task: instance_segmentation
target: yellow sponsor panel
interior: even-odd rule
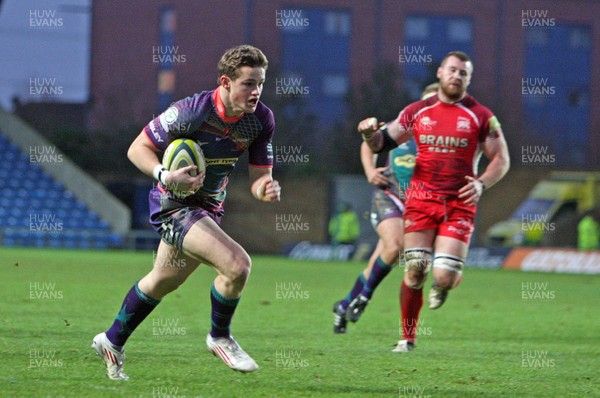
[[[223,158],[211,159],[207,158],[205,159],[207,166],[218,165],[229,165],[233,164],[237,162],[238,158]]]

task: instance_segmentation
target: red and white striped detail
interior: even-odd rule
[[[232,367],[234,365],[233,364],[226,352],[219,346],[215,344],[212,348],[213,352],[217,354],[228,366]]]
[[[107,357],[113,364],[118,366],[119,365],[116,357],[113,353],[106,348],[104,348],[105,357]]]

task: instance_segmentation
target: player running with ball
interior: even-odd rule
[[[358,130],[375,153],[391,149],[413,137],[416,141],[418,154],[410,189],[406,193],[406,210],[404,216],[404,239],[405,273],[401,289],[401,310],[404,339],[400,340],[393,352],[408,352],[414,348],[419,314],[423,303],[423,285],[427,275],[433,268],[433,282],[429,297],[429,309],[436,309],[442,306],[447,298],[449,290],[457,286],[462,277],[462,271],[474,225],[476,206],[483,192],[498,182],[508,171],[510,162],[506,143],[498,121],[490,110],[477,102],[467,91],[473,70],[472,62],[464,52],[454,51],[444,57],[437,71],[440,86],[436,96],[410,104],[402,110],[397,119],[388,123],[374,124],[371,117],[359,122]],[[491,161],[481,175],[477,174],[478,162],[482,153]]]
[[[259,366],[238,344],[230,333],[230,324],[250,272],[251,260],[245,250],[219,227],[228,179],[240,155],[248,149],[251,191],[256,199],[265,202],[276,202],[280,200],[280,186],[272,176],[273,159],[271,142],[275,123],[271,110],[259,102],[269,61],[260,50],[247,44],[227,50],[218,63],[218,88],[212,91],[205,91],[177,102],[146,126],[129,148],[128,157],[142,172],[157,179],[158,183],[150,192],[150,222],[161,237],[153,269],[130,288],[111,328],[94,337],[92,346],[104,361],[110,379],[127,380],[128,376],[123,372],[124,346],[130,335],[161,301],[168,294],[178,288],[201,263],[211,266],[218,274],[210,290],[212,326],[206,340],[207,348],[218,356],[232,369],[243,372],[252,372]],[[190,138],[200,144],[208,163],[205,173],[191,173],[197,166],[188,166],[170,173],[161,166],[157,153],[163,151],[175,138]],[[175,196],[174,191],[196,191],[193,195],[183,198]],[[171,264],[186,264],[176,268]]]

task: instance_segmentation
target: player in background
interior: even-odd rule
[[[401,308],[404,339],[400,339],[393,352],[408,352],[414,348],[419,314],[423,301],[422,287],[428,274],[433,267],[433,282],[429,295],[429,309],[436,309],[442,306],[447,298],[449,290],[457,286],[462,277],[462,271],[473,229],[477,204],[484,190],[488,189],[498,182],[507,172],[510,164],[507,146],[499,123],[493,113],[467,93],[474,67],[467,54],[454,50],[444,57],[437,71],[440,86],[436,96],[410,104],[402,110],[396,120],[379,124],[370,118],[361,121],[357,129],[374,152],[381,152],[395,147],[413,137],[416,141],[418,154],[410,189],[406,192],[407,197],[404,224],[405,233],[404,244],[405,273],[401,289]],[[484,172],[478,176],[477,164],[482,153],[490,160]]]
[[[404,189],[408,187],[413,171],[416,154],[416,147],[414,141],[410,140],[387,152],[376,155],[364,141],[361,146],[361,160],[367,180],[375,187],[372,194],[371,223],[379,237],[376,247],[370,258],[367,266],[357,278],[352,289],[348,293],[346,297],[334,304],[334,333],[346,333],[347,321],[356,322],[364,311],[376,288],[387,275],[398,261],[403,249],[403,235]],[[437,82],[426,87],[421,96],[423,99],[435,94],[437,90]]]
[[[218,273],[209,292],[211,304],[211,328],[206,340],[207,348],[218,356],[232,369],[243,372],[252,372],[259,366],[238,344],[230,332],[230,324],[251,269],[251,259],[244,249],[220,228],[219,222],[223,214],[223,207],[228,179],[239,156],[248,149],[251,194],[259,201],[276,202],[280,200],[280,186],[272,176],[273,159],[271,142],[275,125],[272,111],[259,101],[268,65],[267,57],[257,48],[247,45],[243,45],[225,51],[218,64],[218,86],[215,90],[202,92],[174,103],[163,113],[148,124],[129,147],[128,158],[145,174],[159,181],[150,192],[150,222],[161,238],[152,270],[133,285],[127,294],[112,326],[106,331],[94,337],[92,346],[105,363],[109,379],[127,380],[128,376],[123,372],[124,346],[130,335],[161,301],[166,295],[177,289],[201,263],[211,266]],[[165,171],[156,153],[163,151],[175,138],[191,138],[202,147],[207,163],[206,171],[195,176],[189,174],[197,166],[188,166],[172,172]],[[174,195],[174,191],[196,191],[193,195],[182,198]]]

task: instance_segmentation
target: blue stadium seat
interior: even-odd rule
[[[6,225],[10,227],[17,227],[19,224],[19,220],[13,216],[10,216],[6,218]]]
[[[99,217],[97,213],[90,210],[60,183],[56,181],[43,169],[43,165],[32,159],[28,150],[22,151],[0,132],[0,178],[5,189],[0,190],[0,234],[3,238],[1,243],[7,246],[85,248],[94,248],[101,249],[122,247],[124,241],[122,236],[110,232],[110,225]]]

